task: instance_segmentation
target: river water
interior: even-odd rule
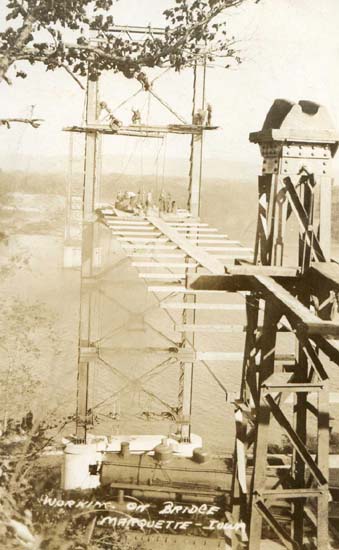
[[[63,217],[61,197],[23,195],[15,200],[21,204],[20,219],[42,226],[53,212],[59,212],[60,219],[51,235],[35,229],[25,230],[25,223],[10,237],[4,253],[7,259],[17,253],[29,255],[29,264],[18,269],[4,280],[1,289],[3,301],[18,300],[25,305],[45,304],[48,320],[36,326],[28,314],[17,320],[17,331],[30,329],[31,338],[39,350],[35,356],[23,346],[20,339],[13,334],[6,341],[7,351],[0,350],[3,368],[1,403],[3,415],[5,403],[10,414],[23,413],[30,407],[37,414],[51,410],[57,417],[74,413],[76,399],[77,345],[79,318],[79,270],[63,268]],[[179,363],[174,361],[167,362],[164,350],[178,342],[181,337],[174,330],[174,322],[181,322],[180,313],[171,312],[172,320],[160,306],[116,242],[103,257],[105,271],[97,287],[100,291],[95,303],[100,321],[95,328],[100,357],[90,377],[90,400],[96,420],[94,431],[108,434],[123,433],[171,433],[174,428],[172,420],[160,420],[161,412],[168,410],[167,405],[177,406]],[[194,368],[192,428],[202,437],[205,445],[215,451],[232,450],[234,438],[233,406],[227,401],[225,392],[239,392],[241,377],[241,362],[212,361],[206,365],[201,362],[196,363]],[[197,350],[243,352],[244,334],[202,333],[194,337]],[[34,372],[41,385],[31,389],[27,394],[8,378],[8,365],[11,357],[17,358],[19,354]],[[196,322],[202,324],[244,324],[244,311],[212,312],[199,311]],[[199,298],[199,301],[240,304],[245,303],[240,295],[210,295]],[[330,367],[332,391],[339,391],[337,367]],[[271,440],[280,443],[281,432],[273,424]],[[10,394],[16,395],[12,402],[4,395],[10,390]],[[336,406],[332,406],[330,413],[338,418]],[[39,218],[34,218],[37,214],[29,208],[39,208]],[[182,299],[177,296],[167,299],[176,302]],[[281,342],[282,350],[287,346],[286,340]],[[145,420],[145,413],[153,419]],[[338,430],[338,421],[333,426]]]

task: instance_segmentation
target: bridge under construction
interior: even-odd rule
[[[339,363],[339,324],[336,319],[339,284],[339,265],[331,256],[332,160],[337,151],[339,137],[325,108],[309,101],[291,102],[279,99],[274,102],[260,131],[250,134],[250,142],[259,145],[263,161],[258,183],[258,221],[253,251],[200,220],[203,136],[216,126],[195,123],[194,114],[206,108],[205,88],[206,64],[194,66],[192,123],[181,118],[178,124],[158,125],[113,125],[99,120],[99,83],[88,80],[86,116],[83,124],[66,128],[70,133],[85,133],[85,149],[81,236],[81,312],[80,316],[76,439],[66,449],[64,489],[94,488],[98,482],[114,489],[121,503],[126,495],[149,499],[223,504],[224,521],[245,524],[245,529],[218,532],[216,536],[151,534],[143,536],[143,543],[155,547],[200,547],[223,548],[226,542],[233,549],[286,548],[291,549],[322,548],[339,535],[329,520],[329,508],[332,497],[330,478],[330,423],[329,404],[332,398],[330,373]],[[98,301],[103,293],[107,269],[116,269],[117,264],[102,268],[97,256],[100,231],[105,233],[110,246],[120,247],[119,267],[132,266],[154,297],[156,305],[168,318],[171,329],[167,337],[162,326],[157,329],[168,341],[157,368],[173,361],[177,364],[178,391],[176,403],[165,407],[176,428],[167,441],[150,436],[132,444],[118,434],[109,441],[92,436],[94,403],[91,396],[93,375],[101,361],[98,328],[100,314]],[[135,215],[99,203],[98,165],[102,135],[117,139],[121,136],[159,139],[167,133],[191,135],[187,209],[165,212],[152,204]],[[228,402],[233,404],[235,432],[234,453],[227,464],[216,457],[206,458],[200,437],[192,432],[192,401],[195,367],[198,362],[238,362],[240,393],[235,395],[219,384]],[[245,346],[237,351],[202,350],[197,343],[197,333],[244,334]],[[272,454],[269,450],[272,420],[287,437],[290,451],[272,472]],[[73,192],[70,187],[65,247],[67,253],[73,246],[70,231],[74,214]],[[222,311],[228,320],[218,323],[199,323],[199,313]],[[120,374],[127,384],[140,383],[136,373]],[[144,93],[151,93],[173,113],[173,108],[159,97],[152,86]],[[243,311],[243,322],[236,324],[231,320],[234,311]],[[76,476],[80,456],[87,476]],[[287,241],[292,235],[294,248],[287,251]],[[123,476],[117,466],[118,461],[127,474]],[[176,463],[181,473],[177,478],[174,473]],[[150,479],[143,473],[148,469],[153,471]],[[75,470],[72,464],[75,455],[78,461]],[[140,456],[145,456],[143,470]]]

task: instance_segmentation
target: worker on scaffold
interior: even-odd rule
[[[198,110],[193,116],[193,124],[195,125],[202,126],[205,124],[206,116],[206,111],[203,109],[198,109]]]
[[[132,118],[131,120],[133,125],[140,124],[141,124],[141,114],[139,110],[140,109],[133,109],[132,107]]]
[[[111,129],[115,132],[117,132],[123,123],[118,119],[115,116],[108,106],[106,102],[102,101],[99,103],[101,110],[106,110],[109,121],[109,125]]]
[[[149,91],[151,88],[151,84],[148,79],[147,75],[142,71],[137,75],[137,79],[141,84],[142,86],[145,91]]]
[[[211,126],[212,120],[212,105],[209,103],[207,103],[207,108],[206,106],[207,112],[207,120],[206,124],[207,126]]]

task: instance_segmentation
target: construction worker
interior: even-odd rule
[[[111,129],[115,132],[117,132],[121,126],[122,124],[122,122],[118,119],[111,113],[110,112],[109,119],[109,124]]]
[[[211,126],[212,118],[212,106],[209,102],[207,105],[207,123],[206,121],[207,126]]]
[[[102,101],[99,103],[101,110],[105,110],[107,112],[109,121],[109,125],[113,131],[117,132],[122,124],[122,122],[118,119],[115,116],[108,106],[106,102]]]
[[[151,84],[148,79],[147,75],[142,71],[137,75],[137,79],[141,84],[142,86],[145,91],[149,91],[151,88]]]
[[[194,114],[193,119],[193,124],[201,126],[204,125],[206,117],[206,111],[202,109],[200,109]]]
[[[172,200],[171,193],[167,193],[165,201],[166,203],[165,209],[166,213],[170,213],[171,212],[171,208]]]
[[[140,109],[136,109],[136,110],[132,108],[132,124],[141,124],[141,114],[139,110]]]
[[[152,193],[153,192],[149,191],[146,196],[146,212],[147,212],[152,208],[153,204],[153,198]]]

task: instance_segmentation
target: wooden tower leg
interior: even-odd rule
[[[201,190],[202,170],[203,138],[203,132],[192,136],[191,141],[190,163],[189,180],[189,186],[188,209],[191,213],[193,217],[199,217],[200,213]],[[199,110],[204,110],[205,106],[205,91],[206,69],[206,63],[200,66],[197,62],[194,67],[193,101],[192,120]]]
[[[273,374],[274,369],[277,323],[281,316],[277,311],[275,306],[268,302],[265,306],[264,322],[262,338],[261,361],[259,375],[259,406],[257,410],[256,427],[256,433],[254,447],[254,469],[250,494],[249,546],[249,550],[258,550],[260,546],[262,527],[262,516],[257,505],[257,500],[261,498],[265,488],[267,465],[267,453],[269,438],[270,409],[262,394],[261,389],[262,384]]]
[[[263,293],[262,298],[266,300],[263,331],[260,338],[253,336],[258,325],[258,317],[251,315],[247,307],[247,329],[240,402],[236,404],[236,411],[243,410],[244,404],[251,399],[255,410],[255,442],[252,480],[247,499],[239,478],[240,464],[247,460],[237,454],[237,441],[235,446],[232,494],[232,515],[235,520],[242,518],[246,523],[249,537],[248,550],[260,550],[263,520],[278,536],[284,547],[292,550],[302,548],[306,540],[305,532],[306,516],[313,522],[319,548],[328,546],[328,464],[329,442],[328,381],[321,357],[311,337],[301,334],[291,311],[272,295],[270,304]],[[331,159],[337,148],[338,139],[335,130],[330,131],[332,138],[325,144],[321,136],[326,125],[331,126],[326,110],[318,105],[302,101],[297,105],[278,99],[269,111],[262,131],[251,134],[250,140],[260,145],[263,160],[263,175],[259,177],[259,209],[254,264],[282,266],[284,261],[285,227],[291,215],[295,216],[299,225],[299,241],[297,263],[301,273],[307,272],[313,260],[323,262],[330,259],[331,178],[330,173]],[[293,448],[292,468],[281,487],[272,491],[266,487],[269,424],[272,415],[286,434]],[[275,359],[277,324],[280,319],[287,331],[291,328],[296,337],[296,358],[293,369],[278,368]],[[305,311],[310,308],[313,289],[318,316],[329,320],[332,309],[331,291],[327,287],[312,289],[307,282],[305,287],[297,291],[298,302]],[[274,515],[274,499],[289,502],[292,514],[289,529],[283,528]],[[315,460],[308,446],[308,416],[312,413],[317,417],[317,447]],[[295,394],[292,425],[279,403],[285,392]],[[245,425],[237,415],[237,439],[245,439],[244,449],[248,449],[251,441],[250,432],[244,436]],[[315,231],[314,216],[315,189],[319,189],[319,228]],[[261,346],[261,358],[258,381],[257,365],[252,356]],[[319,395],[316,407],[308,401],[308,395],[315,392]],[[296,128],[292,140],[287,130],[293,119]],[[253,293],[247,300],[248,305],[257,298]],[[233,536],[233,547],[238,548],[239,541]],[[284,128],[285,118],[289,119]]]
[[[247,451],[253,442],[253,419],[251,415],[251,411],[254,403],[258,403],[257,360],[260,351],[261,337],[257,334],[260,300],[253,294],[246,297],[247,326],[245,346],[245,350],[241,384],[240,399],[236,404],[235,416],[236,426],[236,439],[234,453],[234,463],[236,466],[233,470],[231,494],[231,508],[232,520],[235,524],[240,521],[247,523],[248,515],[248,490],[246,476]],[[232,534],[232,547],[236,549],[244,547],[239,532],[235,531]]]

